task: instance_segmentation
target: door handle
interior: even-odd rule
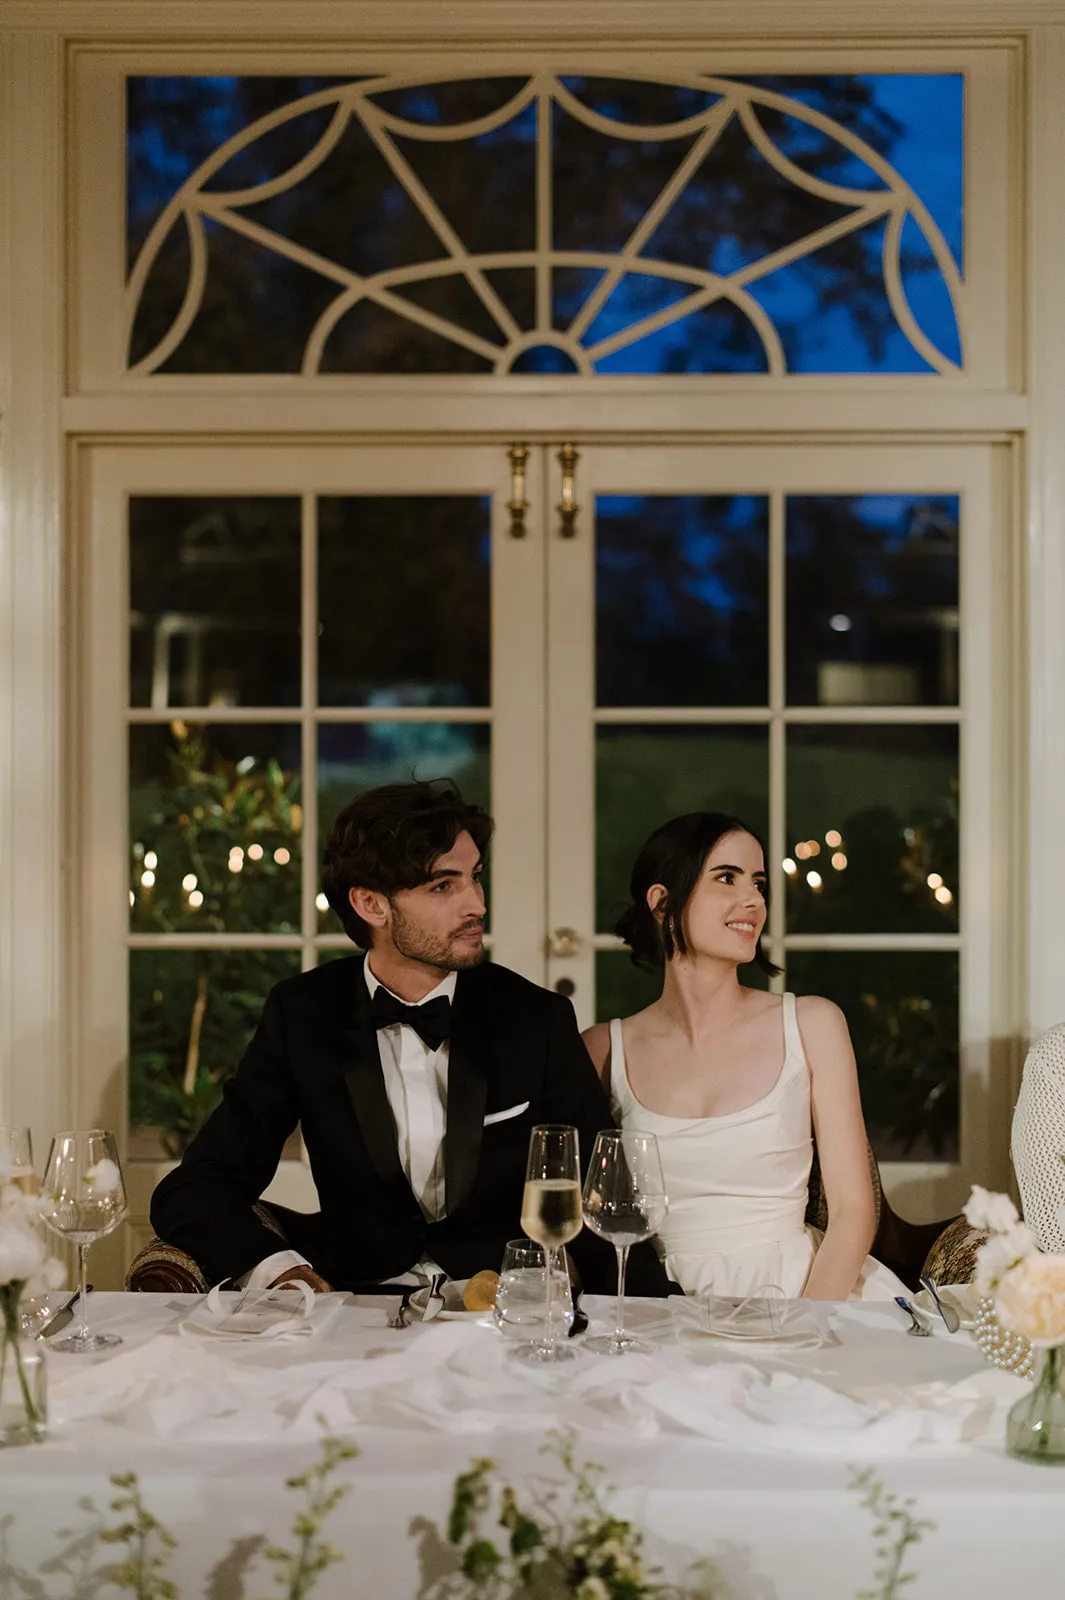
[[[507,453],[511,469],[511,497],[506,507],[511,519],[509,533],[512,538],[524,538],[526,531],[526,515],[529,508],[525,495],[528,452],[527,445],[516,443],[510,446]]]
[[[546,943],[548,956],[558,959],[569,959],[577,957],[581,953],[582,941],[580,935],[575,929],[568,927],[558,927],[548,934]]]
[[[561,538],[574,538],[576,533],[576,520],[578,509],[576,494],[576,464],[579,458],[579,454],[575,446],[565,442],[559,449],[557,457],[562,473],[560,502],[557,507],[560,519],[559,530]]]

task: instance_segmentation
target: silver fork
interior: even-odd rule
[[[394,1330],[405,1330],[410,1324],[409,1300],[413,1289],[406,1289],[402,1292],[399,1304],[395,1312],[388,1318],[387,1327]]]
[[[911,1325],[906,1331],[908,1335],[919,1337],[930,1337],[930,1329],[919,1318],[915,1308],[904,1296],[895,1296],[895,1303],[907,1312],[911,1320]]]

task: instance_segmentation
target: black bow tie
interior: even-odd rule
[[[428,1049],[435,1051],[450,1037],[451,1003],[447,996],[442,995],[421,1005],[406,1005],[382,986],[378,986],[371,999],[370,1010],[371,1021],[376,1030],[396,1024],[406,1024],[417,1032]]]

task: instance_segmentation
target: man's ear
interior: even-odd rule
[[[369,926],[375,928],[383,928],[389,925],[391,912],[387,896],[380,892],[358,887],[349,888],[348,899],[353,911]]]

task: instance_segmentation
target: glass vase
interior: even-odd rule
[[[14,1285],[0,1287],[0,1447],[40,1442],[45,1438],[47,1430],[46,1358],[43,1342],[26,1337],[20,1330],[19,1295],[12,1292]]]
[[[1065,1464],[1065,1347],[1058,1345],[1032,1349],[1035,1367],[1033,1389],[1011,1407],[1007,1421],[1007,1452],[1023,1460],[1044,1464]]]

